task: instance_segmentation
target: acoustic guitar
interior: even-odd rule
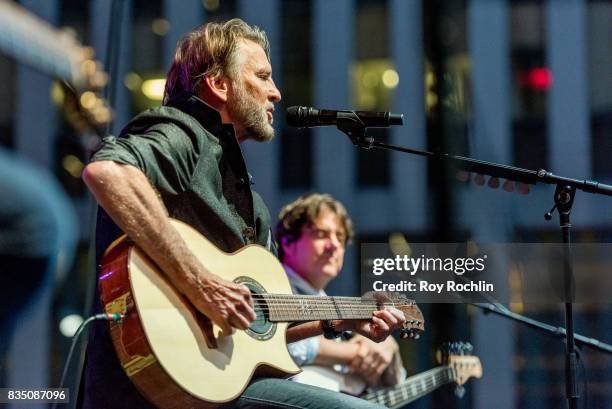
[[[170,221],[205,267],[226,280],[246,285],[251,291],[257,318],[246,331],[238,330],[232,335],[223,336],[218,326],[212,326],[216,346],[211,344],[204,324],[209,323],[169,282],[164,275],[148,257],[124,236],[109,246],[103,258],[99,279],[101,299],[107,313],[118,313],[125,316],[120,322],[110,323],[111,337],[120,362],[127,375],[145,397],[160,408],[200,408],[213,406],[236,399],[254,376],[284,377],[298,373],[300,369],[289,355],[284,335],[289,323],[306,321],[332,319],[370,319],[374,311],[390,304],[402,311],[406,318],[401,330],[402,337],[414,337],[425,328],[422,313],[414,302],[398,295],[388,297],[388,301],[381,302],[371,298],[307,296],[293,295],[286,273],[276,258],[262,246],[249,245],[232,254],[222,252],[192,227],[179,221]]]

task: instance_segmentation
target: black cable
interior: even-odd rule
[[[74,335],[73,335],[71,344],[64,366],[62,374],[58,388],[61,389],[63,388],[65,380],[68,370],[70,366],[70,362],[79,338],[81,334],[88,324],[94,321],[120,321],[124,316],[115,312],[114,314],[98,314],[88,317],[78,328]],[[58,403],[56,400],[53,404],[52,409],[56,409]]]

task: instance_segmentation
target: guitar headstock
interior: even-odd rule
[[[391,292],[372,292],[374,291],[365,293],[362,297],[362,300],[375,301],[378,307],[391,306],[403,312],[405,317],[405,319],[400,330],[400,337],[403,339],[411,338],[412,339],[417,339],[420,337],[419,333],[424,331],[424,319],[421,311],[414,300],[408,299],[405,295]]]
[[[103,126],[111,120],[112,113],[106,102],[99,94],[107,82],[107,75],[103,72],[99,63],[93,59],[93,50],[80,44],[72,31],[66,29],[60,30],[16,3],[0,0],[0,49],[24,64],[28,64],[34,68],[54,76],[62,80],[62,100],[66,118],[78,131],[92,131],[100,135]]]
[[[403,339],[418,339],[420,336],[420,332],[425,331],[424,322],[424,316],[414,300],[408,299],[404,294],[395,294],[395,293],[387,297],[390,303],[397,309],[403,312],[405,317],[405,320],[402,325],[402,329],[400,331],[400,337]]]
[[[438,357],[440,363],[450,367],[453,369],[455,377],[455,382],[459,385],[465,384],[470,377],[481,378],[483,373],[483,371],[480,360],[477,356],[472,355],[473,347],[470,343],[458,342],[452,342],[450,343],[446,343],[438,352]]]

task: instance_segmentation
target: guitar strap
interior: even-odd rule
[[[273,241],[273,236],[271,228],[268,231],[268,233],[266,243],[266,249],[268,250],[276,256],[278,256],[278,249],[274,240]]]

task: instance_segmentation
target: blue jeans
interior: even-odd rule
[[[253,408],[269,408],[321,409],[338,408],[356,409],[379,408],[385,407],[355,397],[327,390],[282,379],[265,378],[253,381],[238,400],[232,403],[229,407],[242,409]]]

